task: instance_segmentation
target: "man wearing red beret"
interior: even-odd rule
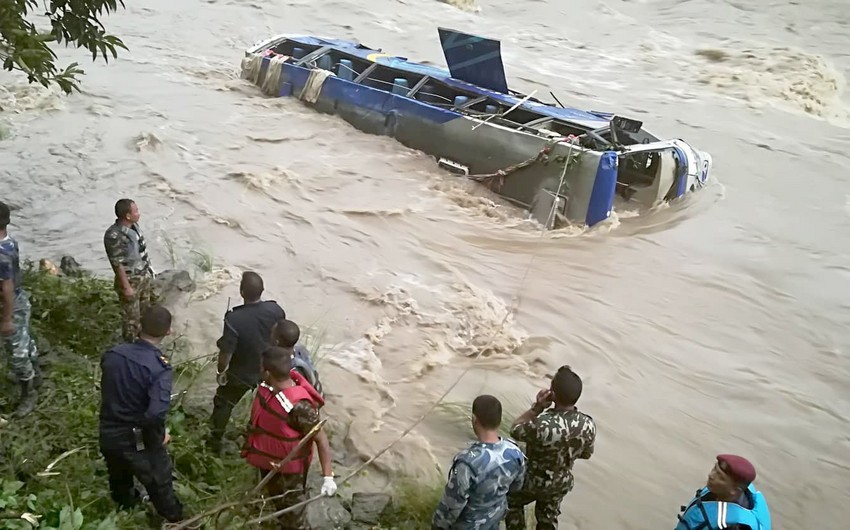
[[[734,455],[718,455],[716,463],[709,474],[706,486],[697,492],[695,497],[688,505],[683,507],[676,530],[771,530],[771,523],[769,511],[764,495],[751,485],[757,475],[754,466],[745,458]]]

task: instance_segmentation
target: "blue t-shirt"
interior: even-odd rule
[[[0,241],[0,281],[12,280],[16,294],[20,291],[22,280],[19,255],[19,247],[16,241],[12,237],[8,236]]]

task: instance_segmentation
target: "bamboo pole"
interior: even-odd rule
[[[314,437],[327,421],[327,418],[321,420],[300,440],[298,444],[284,459],[279,462],[272,464],[275,470],[270,472],[250,491],[245,493],[241,499],[221,504],[191,518],[179,523],[171,523],[164,525],[164,528],[171,530],[184,530],[194,523],[212,515],[233,507],[245,504],[247,499],[261,491],[262,487],[266,485],[276,473],[276,470],[293,459],[298,452],[309,442],[311,442]]]

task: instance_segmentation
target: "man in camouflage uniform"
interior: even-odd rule
[[[575,405],[582,393],[582,380],[567,366],[562,366],[553,378],[550,388],[541,390],[538,394],[534,405],[514,422],[511,432],[512,437],[526,443],[526,453],[528,457],[528,472],[521,491],[508,495],[507,530],[526,529],[524,509],[526,505],[535,502],[535,515],[537,522],[537,530],[553,530],[557,528],[560,505],[565,495],[572,490],[574,483],[572,469],[575,459],[589,459],[594,450],[596,432],[595,423],[591,417],[577,410]],[[546,410],[553,402],[555,407]]]
[[[123,321],[122,332],[124,341],[133,342],[140,331],[140,316],[149,307],[157,303],[153,290],[152,282],[154,274],[148,255],[144,238],[138,226],[140,215],[137,205],[134,201],[125,198],[117,201],[115,205],[116,222],[107,229],[104,235],[104,244],[107,256],[115,274],[115,287],[122,310]]]
[[[525,457],[519,448],[511,441],[499,437],[498,428],[501,422],[502,407],[498,399],[487,394],[475,398],[472,409],[473,416],[472,425],[478,440],[456,455],[453,462],[443,496],[432,518],[432,530],[497,530],[507,508],[506,496],[510,492],[520,491],[525,473]]]
[[[41,383],[37,348],[29,330],[31,311],[31,306],[28,293],[23,290],[18,243],[7,234],[7,227],[10,222],[10,208],[4,203],[0,201],[0,285],[2,289],[0,328],[5,348],[11,355],[11,364],[12,370],[21,387],[20,401],[14,413],[15,417],[23,417],[33,411],[37,401],[37,388]]]

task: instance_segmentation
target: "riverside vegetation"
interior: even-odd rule
[[[119,311],[111,280],[95,277],[83,271],[68,276],[38,269],[32,262],[25,264],[24,281],[33,305],[32,328],[39,347],[45,377],[36,411],[20,421],[0,421],[0,527],[12,529],[102,530],[158,527],[161,523],[147,504],[130,511],[118,511],[109,495],[106,470],[96,442],[100,395],[99,357],[108,347],[120,341]],[[185,360],[188,342],[178,335],[164,345],[166,356],[173,358],[175,396],[166,422],[174,439],[168,449],[174,462],[175,490],[191,514],[199,514],[217,505],[240,500],[256,483],[256,474],[236,453],[215,459],[203,449],[210,406],[206,399],[192,400],[195,382],[214,356]],[[393,490],[393,500],[372,528],[421,528],[428,525],[442,490],[442,484],[426,484],[401,476]],[[262,503],[242,502],[219,516],[207,518],[205,528],[237,528],[262,512]],[[0,395],[0,407],[8,409],[16,398],[12,382],[0,377],[5,388]],[[234,415],[234,423],[245,425],[250,402],[245,398]]]

